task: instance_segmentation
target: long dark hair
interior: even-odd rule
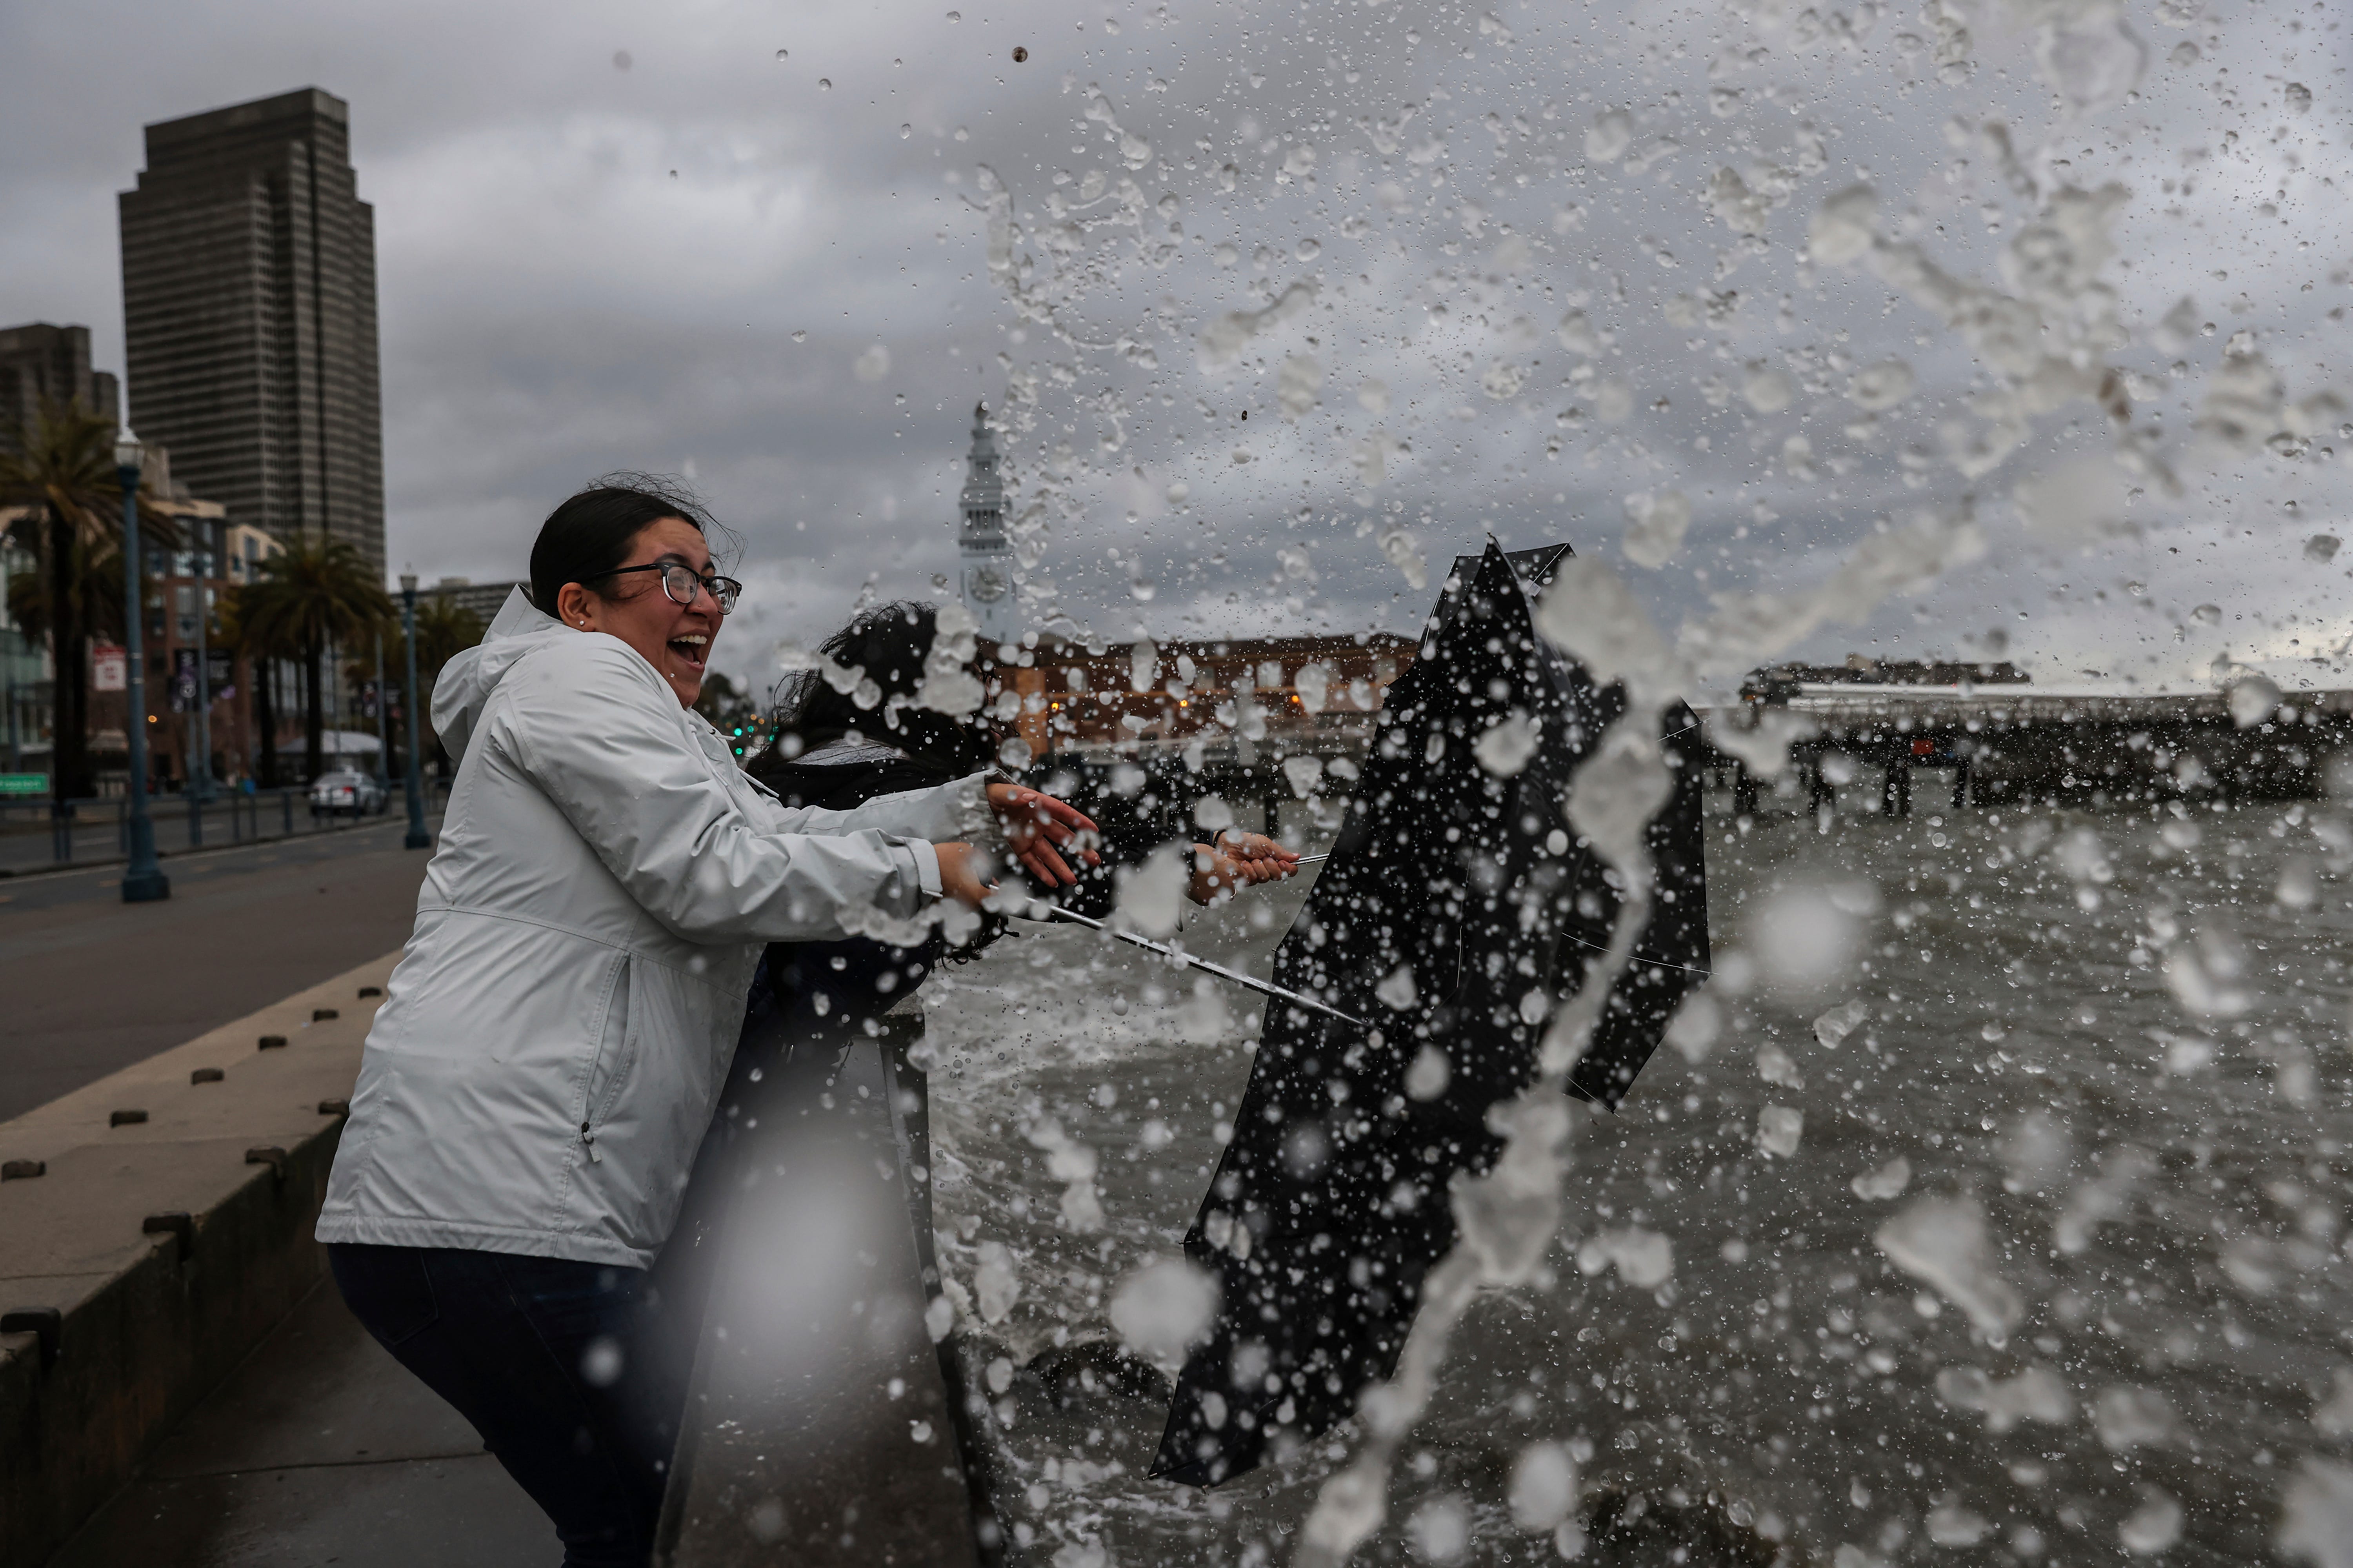
[[[638,535],[664,518],[677,517],[696,528],[715,549],[733,549],[733,537],[712,517],[682,479],[626,470],[605,475],[559,505],[545,520],[530,555],[531,597],[535,606],[549,616],[558,615],[557,597],[565,584],[576,582],[592,588],[624,564]]]
[[[903,752],[918,763],[946,777],[961,776],[986,767],[993,761],[993,742],[983,718],[965,719],[912,704],[937,630],[937,606],[918,601],[897,601],[868,607],[821,643],[819,650],[840,667],[859,671],[880,689],[881,698],[873,707],[860,707],[854,692],[838,692],[820,670],[797,670],[780,682],[773,693],[770,721],[775,738],[751,765],[750,772],[770,783],[798,756],[853,731]],[[995,670],[983,654],[974,671],[986,684]],[[910,700],[894,707],[892,697]]]

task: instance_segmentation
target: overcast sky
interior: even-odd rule
[[[1609,558],[1671,631],[1725,593],[1807,593],[1874,531],[1924,515],[1983,552],[1925,588],[1804,637],[1796,655],[2007,653],[2043,679],[2205,679],[2217,654],[2268,665],[2285,685],[2340,680],[2347,566],[2312,536],[2342,534],[2350,414],[2330,404],[2348,295],[2346,37],[2327,11],[2133,0],[2118,23],[2087,2],[1951,6],[1970,37],[1944,38],[1909,5],[1159,5],[698,4],[122,5],[0,12],[0,320],[87,322],[104,366],[121,363],[115,194],[136,179],[142,123],[311,84],[349,100],[360,192],[377,213],[390,559],[426,575],[517,576],[537,521],[576,483],[614,467],[688,472],[743,539],[750,601],[718,659],[765,680],[776,640],[822,635],[862,591],[918,595],[955,569],[954,500],[973,402],[984,396],[1014,420],[1015,509],[1032,510],[1031,618],[1113,637],[1415,626],[1452,552],[1561,540]],[[1806,248],[1823,199],[1868,182],[1883,253],[1835,267]],[[2024,308],[2033,341],[2084,379],[2023,376],[1987,338]],[[1679,551],[1623,542],[1630,517],[1672,491],[1691,508]],[[1965,289],[1942,310],[1883,252],[1906,241]]]

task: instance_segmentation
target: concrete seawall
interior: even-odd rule
[[[375,999],[396,955],[386,955],[0,1125],[0,1568],[37,1568],[132,1472],[157,1439],[228,1373],[322,1276],[325,1257],[311,1235]]]

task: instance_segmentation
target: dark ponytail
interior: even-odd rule
[[[955,717],[910,704],[924,677],[925,660],[937,631],[937,606],[921,601],[903,601],[871,606],[820,644],[820,651],[842,667],[857,669],[879,687],[882,701],[873,708],[860,708],[852,695],[835,690],[818,671],[802,670],[786,677],[774,691],[770,719],[777,738],[750,770],[764,778],[798,755],[856,730],[863,738],[896,747],[924,766],[953,777],[987,767],[994,762],[994,745],[986,719]],[[997,671],[984,651],[976,657],[975,673],[987,684]],[[903,700],[894,710],[889,703],[893,697]]]
[[[601,478],[558,506],[545,521],[532,551],[530,560],[531,597],[543,615],[557,616],[557,596],[567,583],[592,587],[625,563],[639,534],[663,519],[676,517],[692,525],[710,542],[718,526],[682,481],[636,472],[617,472]]]

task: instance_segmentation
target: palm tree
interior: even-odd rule
[[[367,719],[368,689],[382,670],[387,689],[400,668],[395,661],[398,633],[396,618],[388,618],[366,628],[364,638],[346,647],[340,678],[343,690],[354,712]],[[389,777],[390,767],[390,710],[380,706],[387,701],[387,689],[377,689],[375,698],[378,715],[384,719],[386,753],[380,759]]]
[[[487,628],[479,614],[456,603],[448,594],[438,594],[419,605],[416,616],[420,682],[429,689],[443,667],[460,651],[480,644]]]
[[[255,731],[260,738],[256,765],[257,781],[261,788],[276,788],[280,783],[276,748],[278,716],[272,672],[275,662],[293,651],[272,641],[248,619],[245,597],[253,585],[234,586],[222,595],[217,612],[221,646],[232,648],[246,658]]]
[[[359,552],[351,543],[306,533],[260,564],[261,579],[248,585],[239,595],[238,622],[243,635],[260,646],[293,652],[302,659],[305,711],[306,775],[315,779],[323,770],[323,702],[322,663],[327,645],[359,640],[392,615],[389,598]]]
[[[121,563],[114,563],[115,608],[101,615],[93,601],[102,587],[96,568],[111,548],[119,552],[122,496],[111,454],[116,426],[75,402],[61,404],[44,399],[21,451],[0,453],[0,507],[20,509],[11,528],[18,542],[37,559],[37,595],[10,606],[48,635],[53,675],[53,794],[59,802],[93,794],[96,783],[90,760],[87,642],[91,632],[121,626]],[[141,499],[142,526],[163,549],[175,546],[179,531]]]
[[[90,638],[120,640],[123,638],[125,603],[121,551],[108,544],[94,551],[85,550],[74,575],[68,620]],[[17,574],[8,578],[7,614],[28,640],[47,643],[53,631],[50,607],[57,592],[45,572]]]
[[[419,602],[416,613],[417,650],[419,742],[438,749],[438,742],[430,727],[430,695],[445,665],[459,653],[480,644],[487,629],[479,614],[456,603],[445,592]],[[386,645],[385,659],[387,671],[405,669],[406,644],[396,629]]]

